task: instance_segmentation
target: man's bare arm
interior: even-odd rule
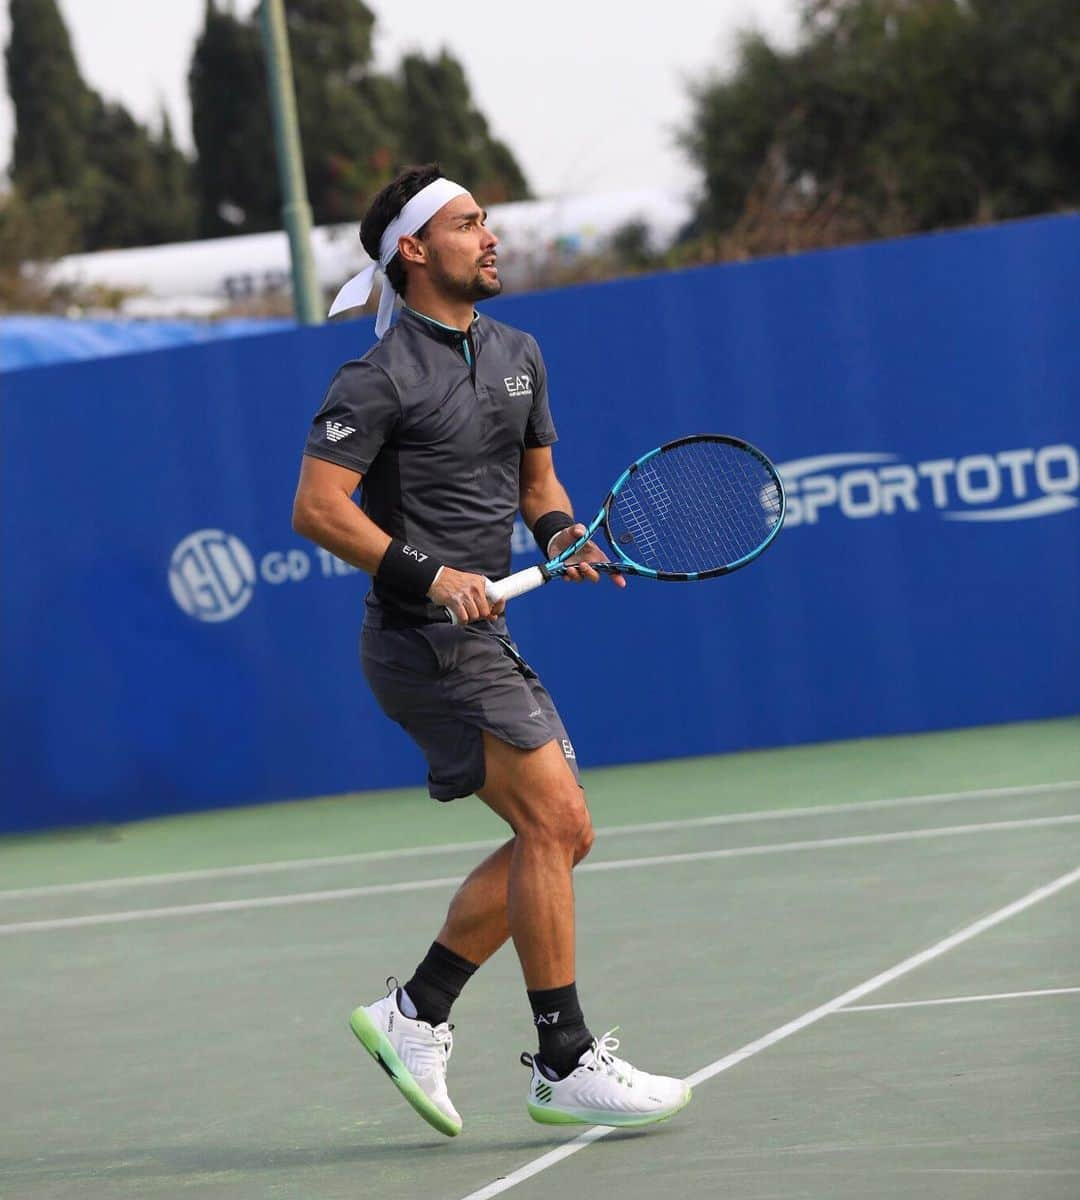
[[[302,460],[300,479],[294,501],[292,523],[294,531],[328,550],[339,558],[375,576],[392,539],[355,504],[352,497],[362,478],[360,473],[306,454]],[[500,614],[505,605],[491,606],[486,597],[483,577],[454,569],[445,564],[426,594],[432,601],[453,611],[461,623]]]
[[[300,477],[293,508],[292,523],[294,531],[308,538],[350,564],[374,575],[391,540],[351,499],[362,479],[361,473],[305,454],[302,460]]]
[[[531,530],[539,516],[555,509],[573,515],[570,498],[555,473],[552,450],[549,446],[524,450],[521,466],[519,507],[523,518]]]
[[[551,447],[540,447],[525,450],[521,459],[519,507],[527,526],[532,529],[537,519],[548,512],[559,511],[574,515],[568,494],[556,475]],[[587,565],[588,560],[606,561],[607,556],[590,541],[580,552],[581,567],[568,570],[565,578],[578,582],[584,579],[597,583],[600,576]],[[551,551],[553,555],[568,547],[587,531],[584,524],[574,524],[551,538]],[[625,587],[625,579],[617,574],[609,578],[618,586]]]

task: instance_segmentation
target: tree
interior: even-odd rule
[[[491,135],[485,117],[474,107],[464,68],[444,49],[437,57],[429,60],[418,54],[407,55],[402,62],[402,142],[414,162],[439,161],[449,176],[463,181],[488,203],[522,199],[529,195],[526,180],[509,147]]]
[[[175,145],[166,121],[157,136],[133,119],[120,104],[107,103],[83,81],[55,0],[11,0],[11,39],[7,48],[9,87],[17,116],[13,179],[26,205],[59,197],[74,228],[74,245],[83,249],[138,245],[190,237],[194,230],[189,166]]]
[[[743,37],[732,75],[704,81],[692,89],[693,118],[681,141],[704,173],[705,193],[699,214],[702,229],[732,236],[748,252],[771,251],[1035,214],[1074,205],[1080,200],[1080,5],[1064,0],[802,0],[800,43],[791,51],[779,51],[758,34]]]
[[[207,0],[203,29],[195,48],[188,78],[196,155],[198,227],[202,236],[261,231],[278,227],[280,222],[281,196],[275,164],[266,83],[258,27],[216,7],[214,0]]]
[[[11,37],[6,52],[8,86],[17,117],[12,173],[13,181],[29,196],[79,187],[88,165],[88,134],[93,115],[93,93],[84,85],[75,60],[68,33],[54,0],[10,0]]]
[[[101,102],[95,95],[93,119],[89,130],[92,149],[89,168],[79,188],[73,189],[87,247],[136,246],[183,240],[194,235],[194,208],[189,165],[175,147],[168,121],[163,121],[162,133],[155,135],[133,119],[122,105]]]
[[[390,179],[399,154],[399,95],[392,81],[374,71],[374,15],[362,0],[287,0],[286,11],[309,189],[317,222],[336,222],[354,219],[369,198]]]
[[[525,180],[509,148],[489,135],[484,117],[475,109],[461,65],[445,53],[431,61],[409,55],[397,76],[382,75],[374,69],[374,15],[362,0],[286,0],[286,14],[309,199],[318,224],[355,220],[370,199],[404,163],[438,160],[491,201],[527,195]],[[281,203],[257,17],[244,21],[207,0],[205,21],[189,74],[200,198],[200,225],[205,235],[279,228]]]

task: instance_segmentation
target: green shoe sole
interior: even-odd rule
[[[435,1129],[449,1137],[457,1136],[461,1132],[462,1124],[453,1122],[433,1104],[402,1062],[383,1032],[373,1022],[363,1007],[357,1007],[350,1016],[350,1027],[363,1046],[387,1074],[414,1110]]]
[[[598,1125],[625,1128],[640,1127],[660,1123],[670,1119],[685,1108],[692,1097],[692,1090],[688,1089],[682,1104],[661,1116],[625,1114],[614,1114],[598,1111],[594,1112],[584,1111],[580,1114],[574,1114],[527,1102],[527,1109],[533,1120],[539,1123],[551,1125]]]

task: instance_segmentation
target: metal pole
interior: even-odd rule
[[[282,218],[289,237],[291,255],[294,307],[298,320],[306,326],[323,322],[323,301],[316,277],[311,247],[312,215],[307,193],[283,0],[261,0],[260,20],[274,129],[277,163],[283,198]]]

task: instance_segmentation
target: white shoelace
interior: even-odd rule
[[[448,1028],[440,1027],[431,1030],[431,1043],[423,1039],[410,1039],[412,1044],[404,1056],[411,1073],[417,1078],[437,1077],[445,1072],[452,1050],[453,1041],[452,1034]]]
[[[613,1052],[619,1048],[620,1042],[614,1035],[620,1027],[616,1026],[595,1041],[590,1053],[592,1057],[584,1065],[588,1068],[601,1071],[628,1085],[632,1085],[634,1068],[627,1062],[615,1056]]]

